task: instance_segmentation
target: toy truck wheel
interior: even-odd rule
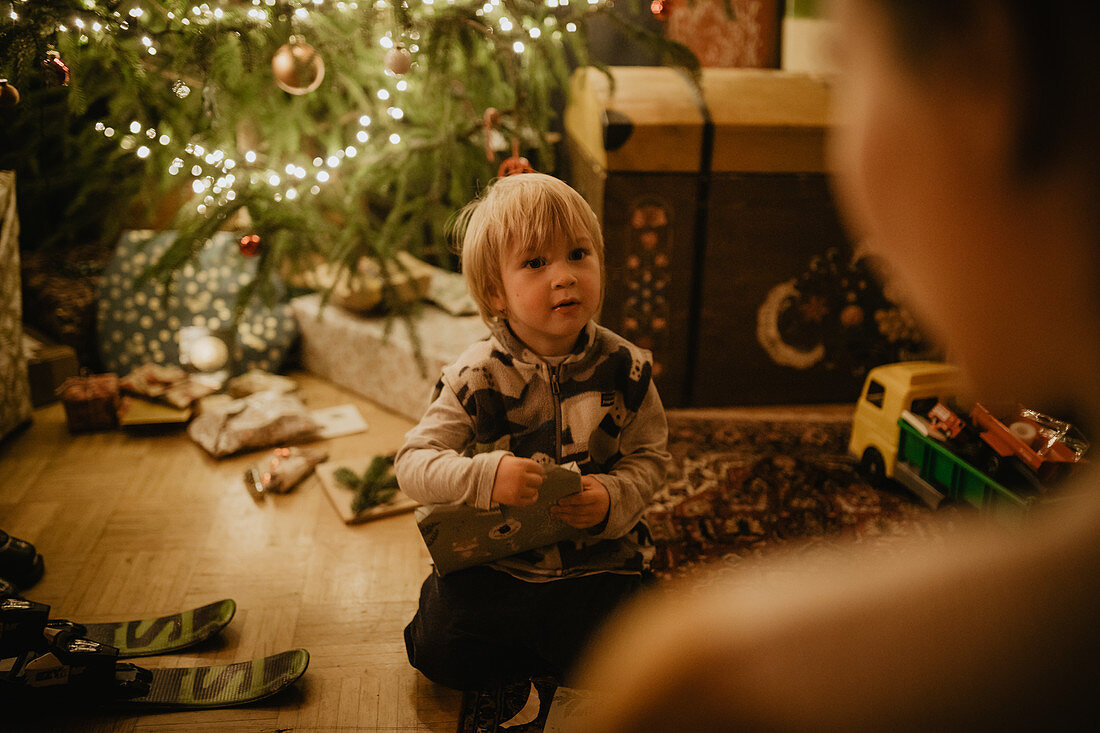
[[[980,458],[980,466],[984,473],[992,478],[996,478],[1001,472],[1003,465],[1003,459],[996,451],[987,446],[981,453]]]
[[[877,449],[870,447],[865,450],[862,456],[860,464],[861,470],[863,474],[871,485],[877,488],[882,488],[886,482],[885,469],[885,463],[882,455]]]

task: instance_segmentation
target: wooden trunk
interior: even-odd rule
[[[841,402],[856,399],[862,379],[814,339],[813,328],[792,327],[790,314],[807,310],[805,298],[793,299],[793,282],[823,262],[850,263],[853,250],[838,220],[825,172],[824,153],[828,89],[820,78],[772,70],[704,69],[700,91],[683,72],[661,67],[613,67],[614,89],[600,71],[584,68],[575,75],[565,122],[571,183],[586,197],[601,218],[606,247],[607,289],[601,322],[654,353],[659,388],[668,407]],[[827,302],[822,318],[836,319],[838,309]],[[819,304],[812,300],[811,327]]]

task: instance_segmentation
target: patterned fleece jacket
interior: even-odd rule
[[[608,329],[589,322],[572,351],[561,363],[553,366],[528,349],[505,324],[494,327],[491,336],[470,346],[442,375],[433,392],[431,403],[418,425],[406,435],[406,441],[396,457],[396,473],[403,492],[423,504],[464,503],[482,509],[492,508],[491,495],[498,464],[506,454],[531,458],[545,465],[576,463],[583,474],[594,475],[609,492],[610,506],[606,521],[588,530],[588,538],[561,542],[494,561],[490,565],[527,581],[544,581],[602,572],[641,573],[652,557],[652,540],[641,517],[651,497],[665,479],[669,461],[666,417],[652,378],[652,356]]]

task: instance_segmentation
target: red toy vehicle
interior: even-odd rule
[[[937,402],[929,412],[928,416],[930,427],[941,432],[949,439],[956,439],[966,427],[966,423],[953,411],[941,402]]]
[[[1018,405],[1011,409],[998,411],[997,415],[980,403],[975,405],[970,414],[972,422],[986,446],[984,469],[992,475],[997,473],[1005,459],[1014,457],[1034,473],[1041,483],[1050,484],[1068,472],[1071,466],[1084,460],[1083,456],[1088,448],[1088,443],[1076,428],[1068,423]]]

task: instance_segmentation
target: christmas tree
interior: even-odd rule
[[[634,25],[604,0],[91,0],[12,0],[0,3],[0,120],[0,167],[18,170],[25,247],[68,247],[93,239],[112,242],[135,203],[150,205],[174,194],[184,200],[174,223],[179,238],[153,269],[168,274],[193,257],[214,231],[232,226],[243,232],[242,252],[259,256],[261,274],[323,262],[354,269],[363,256],[375,259],[385,274],[403,266],[394,255],[402,251],[445,262],[446,226],[454,212],[503,169],[531,164],[543,171],[554,171],[554,128],[572,66],[587,63],[586,22],[595,17],[607,18],[660,51],[666,61],[698,70],[688,50]]]

